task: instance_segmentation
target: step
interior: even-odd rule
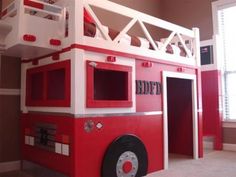
[[[212,136],[204,136],[203,139],[203,145],[204,149],[214,149],[214,137]]]

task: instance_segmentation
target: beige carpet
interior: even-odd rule
[[[149,175],[146,177],[236,177],[236,152],[216,151],[206,153],[203,159],[196,160],[185,158],[187,157],[179,156],[174,156],[174,158],[170,159],[169,169],[167,170],[160,171]]]
[[[236,177],[236,153],[234,152],[218,151],[213,151],[215,152],[211,152],[207,153],[203,159],[195,160],[193,160],[187,157],[175,155],[171,157],[169,167],[169,169],[154,173],[147,176],[145,177]],[[30,174],[25,172],[21,172],[17,171],[19,172],[12,172],[1,174],[0,173],[0,177],[54,177],[56,176],[52,174],[48,175],[40,173],[40,171],[37,171],[36,175],[28,175]]]

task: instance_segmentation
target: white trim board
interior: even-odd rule
[[[20,89],[0,89],[0,95],[17,95],[15,96],[20,95]]]
[[[236,144],[233,144],[223,143],[223,150],[228,151],[235,151],[236,153]]]
[[[236,128],[236,121],[223,121],[223,128]]]
[[[193,112],[193,155],[194,159],[198,159],[198,129],[197,104],[197,90],[196,79],[196,75],[181,73],[165,71],[164,70],[162,74],[163,86],[163,109],[164,107],[163,116],[163,133],[164,143],[163,141],[164,149],[164,169],[168,169],[168,162],[169,164],[168,155],[168,117],[167,98],[167,78],[175,78],[191,80],[192,82],[192,92]]]
[[[19,161],[14,161],[10,162],[6,162],[0,163],[0,173],[2,173],[12,171],[20,170],[21,166],[21,162]]]
[[[200,41],[200,47],[209,46],[209,45],[213,45],[214,43],[213,39],[208,39],[210,40],[206,40]]]

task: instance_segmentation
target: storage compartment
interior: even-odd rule
[[[111,64],[98,62],[87,61],[87,107],[132,107],[132,101],[131,93],[132,85],[131,80],[132,74],[132,67],[128,66]]]
[[[27,70],[27,79],[26,104],[28,106],[54,106],[69,107],[70,105],[70,61],[68,60],[69,61],[58,62],[60,63],[51,64],[30,69]]]

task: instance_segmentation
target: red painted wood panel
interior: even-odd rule
[[[108,117],[88,118],[80,118],[76,119],[62,116],[51,116],[31,114],[23,114],[21,118],[21,135],[23,135],[25,128],[32,128],[37,123],[48,123],[57,125],[57,134],[64,134],[69,136],[70,140],[70,155],[69,157],[61,155],[45,150],[27,145],[24,144],[24,137],[21,136],[22,158],[25,160],[29,160],[63,173],[72,177],[100,177],[102,162],[104,154],[110,143],[114,141],[118,137],[125,134],[133,134],[139,137],[145,145],[148,153],[148,173],[163,169],[163,140],[162,117],[161,115],[151,116]],[[89,133],[84,130],[84,125],[87,120],[92,120],[95,124],[100,123],[104,126],[100,129],[95,128]]]
[[[177,72],[179,66],[169,65],[157,63],[153,63],[152,67],[149,68],[145,67],[142,66],[143,61],[141,60],[136,60],[136,80],[142,80],[153,81],[157,81],[162,83],[162,72],[164,71],[168,71]],[[162,101],[162,92],[161,95],[136,95],[136,110],[137,112],[154,111],[161,111],[163,110]],[[195,69],[184,68],[184,72],[182,73],[195,74]]]
[[[23,160],[28,160],[39,164],[48,168],[52,169],[70,176],[73,176],[74,170],[74,137],[75,139],[74,130],[74,125],[75,119],[69,118],[70,117],[54,116],[49,116],[32,114],[22,114],[21,119],[21,156]],[[25,128],[29,128],[32,132],[34,129],[36,124],[39,124],[37,123],[55,124],[57,127],[57,135],[61,135],[65,134],[69,136],[71,141],[70,142],[70,156],[62,156],[64,155],[54,153],[44,149],[33,146],[25,145],[24,140],[24,132]]]
[[[221,75],[220,71],[216,70],[212,70],[214,71],[206,71],[202,72],[202,86],[203,106],[203,132],[204,136],[213,136],[215,139],[215,143],[214,147],[217,151],[222,149],[222,112],[220,112],[220,105],[219,100],[221,96],[221,85],[220,87],[221,79]]]
[[[75,166],[78,167],[76,171],[76,177],[92,177],[99,177],[99,175],[101,168],[103,156],[109,144],[114,140],[121,135],[126,134],[133,134],[138,136],[142,140],[146,147],[148,154],[148,173],[163,169],[163,141],[162,116],[136,116],[134,117],[113,117],[99,118],[77,119],[76,122],[76,137],[78,138],[75,149],[77,150],[75,153],[76,158],[76,162]],[[84,130],[84,122],[88,120],[94,120],[95,124],[99,122],[103,124],[102,130],[97,130],[97,129],[90,133],[86,133]]]

